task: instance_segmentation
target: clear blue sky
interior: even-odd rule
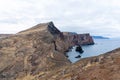
[[[101,35],[111,37],[120,37],[120,0],[0,0],[0,33],[15,33],[20,31],[31,27],[39,23],[53,21],[56,26],[62,31],[68,31],[82,33],[90,33],[93,35]]]

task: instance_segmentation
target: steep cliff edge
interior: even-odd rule
[[[68,49],[69,45],[66,44],[63,34],[56,28],[52,22],[50,22],[48,23],[39,24],[35,26],[34,27],[24,31],[20,32],[13,36],[9,37],[7,37],[0,39],[0,80],[16,80],[17,78],[21,78],[21,80],[28,75],[34,75],[39,73],[40,72],[49,71],[57,68],[63,66],[70,64],[70,63],[66,57],[65,58],[64,51]]]
[[[53,80],[48,78],[53,75],[54,71],[57,71],[63,69],[63,68],[71,65],[71,63],[66,57],[64,54],[66,50],[68,50],[70,46],[76,45],[74,41],[75,41],[79,42],[77,37],[76,35],[71,38],[74,40],[69,40],[69,37],[60,31],[54,26],[53,22],[48,22],[50,23],[45,23],[39,24],[29,29],[20,32],[11,36],[7,36],[3,38],[0,39],[0,80],[43,80]],[[52,79],[54,80],[58,79],[56,78],[57,79]],[[83,45],[83,42],[82,43]]]
[[[69,32],[63,32],[63,35],[68,38],[66,39],[70,42],[69,43],[76,45],[78,44],[81,45],[93,45],[94,43],[93,39],[92,38],[89,33],[84,34],[80,34]]]

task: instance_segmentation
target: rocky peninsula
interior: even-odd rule
[[[62,32],[55,27],[52,21],[47,23],[42,23],[35,26],[29,29],[20,32],[11,36],[3,37],[5,38],[0,39],[0,80],[118,80],[120,79],[119,74],[120,67],[119,63],[120,57],[120,49],[117,49],[102,55],[97,56],[84,59],[82,59],[79,61],[73,64],[69,61],[65,55],[65,51],[69,49],[71,46],[78,45],[85,45],[94,44],[94,42],[92,38],[89,34],[72,34],[69,32]]]

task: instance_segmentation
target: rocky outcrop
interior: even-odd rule
[[[85,51],[83,51],[81,46],[79,46],[81,45],[77,46],[75,51],[81,53],[81,54]]]
[[[39,24],[27,30],[18,33],[12,36],[0,39],[0,80],[120,80],[120,48],[104,54],[98,56],[87,58],[82,59],[79,61],[75,63],[71,64],[64,54],[66,50],[73,45],[79,44],[84,45],[93,43],[92,39],[91,39],[89,34],[82,34],[78,35],[74,33],[70,34],[70,36],[66,35],[58,30],[54,25],[52,22],[47,23]]]
[[[63,32],[64,36],[66,36],[68,41],[69,41],[70,44],[77,45],[93,45],[94,43],[94,42],[92,38],[89,33],[84,34],[80,34],[69,32]]]
[[[39,24],[27,30],[17,33],[17,34],[10,37],[7,37],[0,39],[0,80],[19,80],[17,79],[24,80],[31,80],[26,78],[26,77],[35,75],[40,73],[41,72],[51,71],[51,70],[59,68],[66,65],[70,64],[70,62],[63,53],[69,48],[69,44],[66,44],[67,42],[64,37],[62,33],[56,28],[52,22],[48,22],[50,23],[45,23]]]
[[[63,80],[66,75],[70,72],[69,69],[71,65],[70,61],[67,58],[64,53],[66,53],[64,52],[70,48],[70,47],[79,43],[82,44],[86,44],[86,41],[90,39],[86,39],[90,37],[89,34],[84,34],[86,35],[82,38],[81,39],[85,39],[84,40],[80,43],[81,40],[76,42],[76,40],[80,39],[80,37],[76,35],[73,36],[72,40],[69,40],[69,37],[65,35],[63,35],[63,33],[56,28],[52,22],[48,22],[50,23],[45,23],[39,24],[31,28],[24,31],[22,31],[16,34],[9,37],[5,37],[1,39],[0,40],[0,80],[60,80],[60,76],[61,78],[61,80]],[[74,67],[73,65],[73,68],[71,67],[71,71]],[[66,70],[67,68],[68,72],[66,72]],[[62,74],[61,72],[62,70]],[[65,75],[63,74],[67,74]],[[85,40],[85,43],[84,41]],[[80,64],[81,66],[81,63]]]

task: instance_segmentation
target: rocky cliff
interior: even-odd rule
[[[63,34],[56,28],[52,22],[47,23],[39,24],[27,30],[20,32],[13,36],[9,37],[7,37],[0,39],[0,80],[15,80],[20,78],[20,80],[24,80],[24,76],[25,77],[29,75],[32,75],[39,74],[39,72],[41,72],[50,71],[59,67],[64,66],[70,64],[70,61],[65,57],[64,52],[69,48],[69,44],[66,44],[66,40],[64,38]],[[27,80],[29,80],[28,78]]]
[[[63,32],[63,35],[66,36],[66,37],[69,42],[70,43],[74,45],[78,45],[76,44],[83,45],[90,45],[94,44],[94,42],[92,38],[89,33],[84,34],[80,34],[69,32]]]
[[[97,56],[83,59],[73,64],[71,64],[69,60],[65,57],[64,53],[69,47],[73,45],[78,44],[79,41],[77,41],[79,38],[76,40],[76,36],[72,39],[70,34],[70,41],[68,35],[64,35],[66,34],[61,32],[54,26],[55,25],[51,22],[48,23],[39,24],[27,30],[18,33],[12,36],[0,39],[0,80],[120,80],[120,49],[117,49],[102,55]],[[87,40],[86,36],[83,40],[89,41],[89,39]],[[85,44],[84,42],[80,42],[79,44]],[[84,35],[89,37],[89,34]],[[76,42],[73,42],[71,41],[75,41]],[[72,42],[73,44],[70,43]]]

